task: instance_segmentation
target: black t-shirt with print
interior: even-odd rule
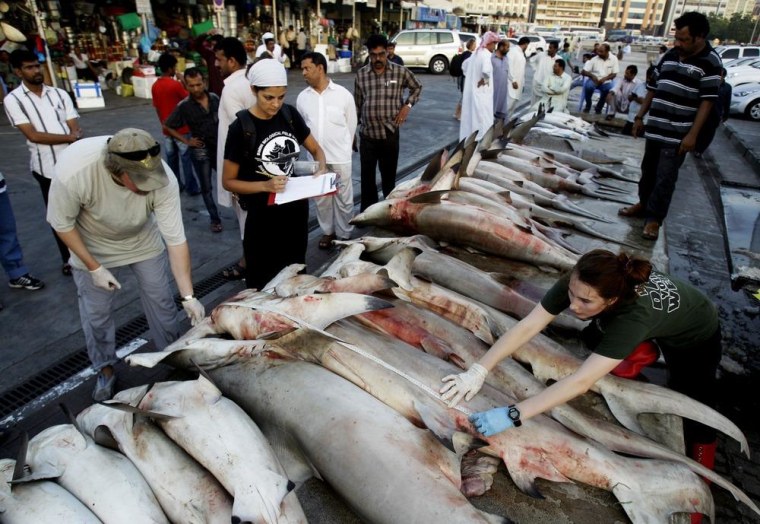
[[[289,106],[290,121],[286,118],[282,109],[273,117],[267,120],[261,119],[249,113],[256,129],[256,143],[254,154],[246,154],[246,150],[249,146],[241,123],[238,118],[230,125],[225,146],[224,158],[240,165],[238,179],[246,181],[267,181],[270,177],[282,175],[289,176],[293,174],[293,161],[300,151],[300,145],[310,135],[310,130],[295,107]],[[252,207],[266,206],[270,193],[265,192],[244,195],[245,204]]]

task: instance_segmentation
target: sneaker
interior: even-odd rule
[[[45,286],[44,282],[40,280],[35,278],[28,273],[15,279],[9,280],[9,287],[16,289],[38,290],[43,288]]]
[[[99,402],[111,399],[114,393],[114,388],[116,380],[116,373],[113,373],[108,379],[102,372],[98,374],[95,388],[92,397],[94,401]]]

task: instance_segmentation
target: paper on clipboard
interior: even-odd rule
[[[336,173],[327,173],[317,176],[291,177],[288,181],[283,192],[270,194],[269,205],[278,205],[287,203],[298,200],[335,193],[337,190],[337,179],[338,177]]]

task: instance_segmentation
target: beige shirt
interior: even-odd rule
[[[50,190],[47,220],[55,230],[65,232],[77,228],[87,249],[97,261],[107,268],[119,267],[155,257],[165,249],[164,242],[169,245],[179,245],[186,241],[181,213],[178,183],[170,168],[164,163],[169,181],[167,186],[144,195],[139,195],[116,183],[104,163],[104,152],[109,136],[99,136],[75,142],[61,154]],[[86,271],[85,265],[72,253],[72,265]]]

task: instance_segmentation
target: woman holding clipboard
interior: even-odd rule
[[[257,104],[237,114],[237,118],[230,126],[225,146],[223,176],[223,187],[238,196],[242,206],[248,210],[244,233],[243,245],[246,262],[246,287],[260,289],[283,268],[294,263],[304,263],[308,238],[308,200],[300,200],[280,205],[269,205],[270,194],[284,191],[289,177],[293,172],[293,162],[299,155],[301,146],[305,147],[319,164],[317,175],[326,171],[325,155],[297,110],[284,102],[287,91],[287,76],[285,68],[275,60],[259,60],[247,73]]]

